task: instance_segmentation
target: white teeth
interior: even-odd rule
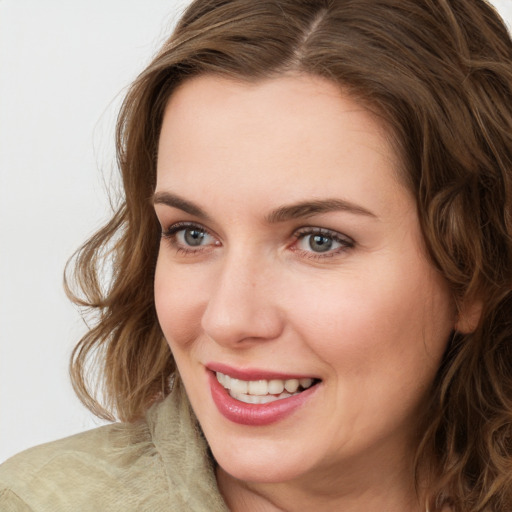
[[[294,395],[284,392],[278,396],[270,395],[270,394],[262,396],[246,394],[239,393],[235,393],[232,391],[229,392],[230,396],[240,401],[245,403],[256,404],[264,404],[279,400],[292,396]]]
[[[235,379],[230,379],[229,385],[229,389],[233,391],[235,393],[240,393],[247,394],[248,390],[248,382],[246,381]]]
[[[268,393],[268,382],[265,380],[259,380],[257,381],[249,381],[248,386],[248,394],[251,395],[267,395]]]
[[[268,384],[268,393],[273,395],[277,395],[283,392],[284,390],[284,382],[281,380],[270,380]]]
[[[299,386],[299,380],[297,379],[290,379],[285,381],[285,388],[289,393],[293,393],[296,392]]]
[[[266,380],[245,381],[229,377],[228,375],[216,371],[216,376],[218,381],[225,389],[230,390],[230,395],[238,400],[248,403],[268,403],[275,400],[289,397],[297,393],[300,386],[303,390],[312,386],[314,381],[312,378],[293,379],[281,380],[280,379]]]
[[[227,377],[227,375],[221,373],[217,373],[216,375],[219,382],[224,388],[229,389],[229,377]]]
[[[312,384],[313,383],[313,379],[309,378],[304,378],[299,380],[300,386],[301,386],[305,389],[309,388]]]

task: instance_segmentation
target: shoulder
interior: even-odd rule
[[[176,385],[172,393],[149,409],[144,419],[134,423],[116,423],[32,448],[13,457],[0,466],[0,512],[126,512],[130,511],[143,512],[228,512],[227,508],[217,488],[213,461],[182,386]]]
[[[21,499],[12,491],[10,489],[0,488],[0,510],[3,512],[33,512],[33,510]]]
[[[119,510],[153,510],[151,504],[153,495],[168,494],[167,484],[163,471],[159,471],[162,462],[154,445],[147,422],[142,421],[132,424],[112,424],[29,449],[0,464],[0,510],[24,511]],[[155,510],[164,510],[155,503]],[[140,506],[144,499],[148,506]]]

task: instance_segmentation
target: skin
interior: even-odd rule
[[[456,327],[455,308],[448,287],[426,257],[413,197],[399,179],[399,161],[387,138],[386,127],[335,85],[318,77],[291,75],[250,84],[207,75],[185,82],[172,96],[165,112],[159,145],[155,207],[163,232],[155,279],[155,299],[158,316],[193,407],[218,464],[217,477],[220,489],[232,511],[420,511],[412,479],[412,458],[416,443],[417,423],[451,331]],[[205,366],[214,360],[241,369],[254,368],[321,378],[314,396],[290,416],[274,424],[256,427],[236,424],[221,416],[212,400]],[[268,214],[285,205],[326,199],[347,200],[357,210],[337,210],[269,222]],[[190,227],[166,236],[169,229],[182,221],[206,232],[199,247],[187,243]],[[320,254],[312,243],[311,230],[330,230],[325,241],[333,242],[332,249]],[[203,213],[161,202],[166,193],[172,193],[199,207]]]

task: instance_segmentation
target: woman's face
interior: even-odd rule
[[[238,479],[255,482],[322,481],[326,475],[350,478],[403,471],[410,461],[417,423],[454,323],[455,311],[447,285],[426,259],[414,199],[399,180],[399,161],[386,137],[385,126],[334,85],[324,79],[296,75],[249,84],[206,75],[186,82],[173,94],[166,109],[159,145],[155,209],[163,231],[155,278],[155,301],[160,324],[171,348],[192,405],[214,455],[223,470]]]

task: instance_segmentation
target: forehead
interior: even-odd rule
[[[331,127],[330,122],[339,123],[341,114],[345,116],[355,113],[358,117],[356,128],[367,128],[371,131],[378,132],[380,137],[386,137],[388,133],[383,121],[348,94],[342,91],[339,85],[322,77],[306,74],[293,74],[252,82],[232,79],[216,75],[206,74],[187,80],[178,86],[172,94],[166,107],[164,119],[167,125],[172,125],[174,118],[178,118],[181,126],[184,121],[204,124],[206,129],[209,119],[216,123],[218,128],[236,122],[239,127],[244,126],[248,128],[258,122],[267,122],[267,130],[287,128],[291,132],[307,131],[305,121],[314,122],[314,127],[324,138]],[[288,126],[284,125],[289,120]]]
[[[238,193],[245,182],[247,193],[253,195],[259,191],[266,195],[269,181],[286,193],[289,200],[301,200],[306,188],[309,195],[323,197],[330,191],[345,194],[357,190],[361,195],[375,187],[392,189],[397,187],[398,159],[388,140],[388,132],[383,124],[370,112],[340,90],[336,84],[322,78],[308,75],[284,76],[254,83],[241,82],[207,74],[185,82],[174,92],[167,105],[159,141],[157,189],[181,188],[184,192],[218,186],[221,182],[227,187],[237,187]]]

